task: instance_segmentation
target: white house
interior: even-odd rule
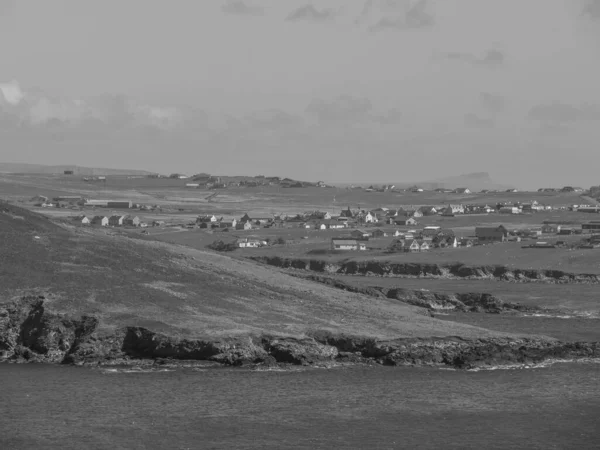
[[[366,243],[363,241],[359,241],[355,239],[345,238],[332,238],[331,243],[331,250],[356,250],[360,251],[362,250],[366,250]]]
[[[499,209],[499,213],[506,214],[518,214],[520,213],[520,209],[518,207],[512,206],[504,206]]]

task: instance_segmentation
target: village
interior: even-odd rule
[[[83,226],[114,227],[126,229],[142,229],[141,234],[150,234],[149,228],[205,231],[219,240],[225,239],[238,248],[257,248],[280,245],[302,245],[309,237],[307,233],[327,232],[328,249],[333,252],[382,250],[382,239],[387,238],[385,252],[427,252],[436,248],[459,248],[507,242],[532,241],[523,246],[530,248],[600,248],[600,221],[593,220],[578,224],[571,221],[550,221],[543,214],[555,211],[574,213],[599,213],[600,207],[584,205],[544,205],[534,200],[527,203],[499,202],[493,205],[483,204],[455,204],[399,207],[395,208],[355,209],[348,207],[336,214],[325,211],[310,211],[294,214],[252,215],[245,213],[236,216],[232,215],[200,214],[193,221],[181,222],[170,216],[171,220],[155,218],[149,220],[128,212],[134,210],[150,213],[160,212],[162,207],[136,204],[130,201],[91,200],[78,197],[58,197],[53,199],[56,204],[69,204],[72,209],[92,208],[96,213],[103,209],[119,210],[113,214],[80,214],[72,217],[73,222]],[[523,227],[507,226],[506,222],[514,222],[513,218],[519,216],[539,217],[539,222]],[[270,235],[277,230],[288,230],[293,238]],[[466,219],[468,223],[452,224],[452,218]],[[494,217],[488,224],[480,223],[482,217]],[[587,235],[576,240],[565,238],[582,234]],[[441,219],[444,223],[435,223]]]

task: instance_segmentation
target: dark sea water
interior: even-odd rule
[[[476,371],[458,371],[430,368],[346,367],[327,369],[295,369],[280,371],[211,368],[201,369],[186,368],[169,371],[139,372],[131,369],[83,368],[41,365],[0,365],[0,449],[217,449],[274,448],[465,449],[600,449],[600,363],[557,363],[547,367]]]

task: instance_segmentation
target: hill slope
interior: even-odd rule
[[[166,356],[182,359],[214,359],[222,362],[261,361],[270,358],[285,362],[301,362],[338,357],[343,350],[375,357],[392,354],[414,362],[414,351],[423,352],[421,345],[407,351],[405,339],[424,339],[460,336],[452,345],[429,342],[428,355],[437,354],[435,362],[450,361],[440,351],[450,345],[456,351],[469,354],[472,345],[510,346],[511,337],[505,334],[431,318],[419,309],[391,299],[377,299],[338,290],[286,275],[268,267],[208,252],[116,235],[109,230],[78,229],[60,226],[44,217],[11,205],[0,204],[0,240],[3,244],[3,256],[0,263],[0,317],[0,356],[50,361],[79,361]],[[534,341],[546,348],[552,340]],[[485,339],[467,345],[463,339]],[[34,297],[42,293],[46,299]]]
[[[0,173],[14,173],[37,174],[63,174],[64,171],[71,170],[77,175],[81,176],[102,175],[148,175],[152,173],[144,170],[119,169],[99,168],[92,168],[73,165],[54,165],[52,166],[39,164],[19,163],[0,163]]]

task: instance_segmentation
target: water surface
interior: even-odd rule
[[[41,365],[0,365],[0,449],[97,449],[318,448],[522,449],[600,449],[600,364],[561,364],[544,368],[468,372],[426,368],[363,367],[277,371],[254,371],[242,369],[185,369],[144,373],[120,369],[96,369]]]

